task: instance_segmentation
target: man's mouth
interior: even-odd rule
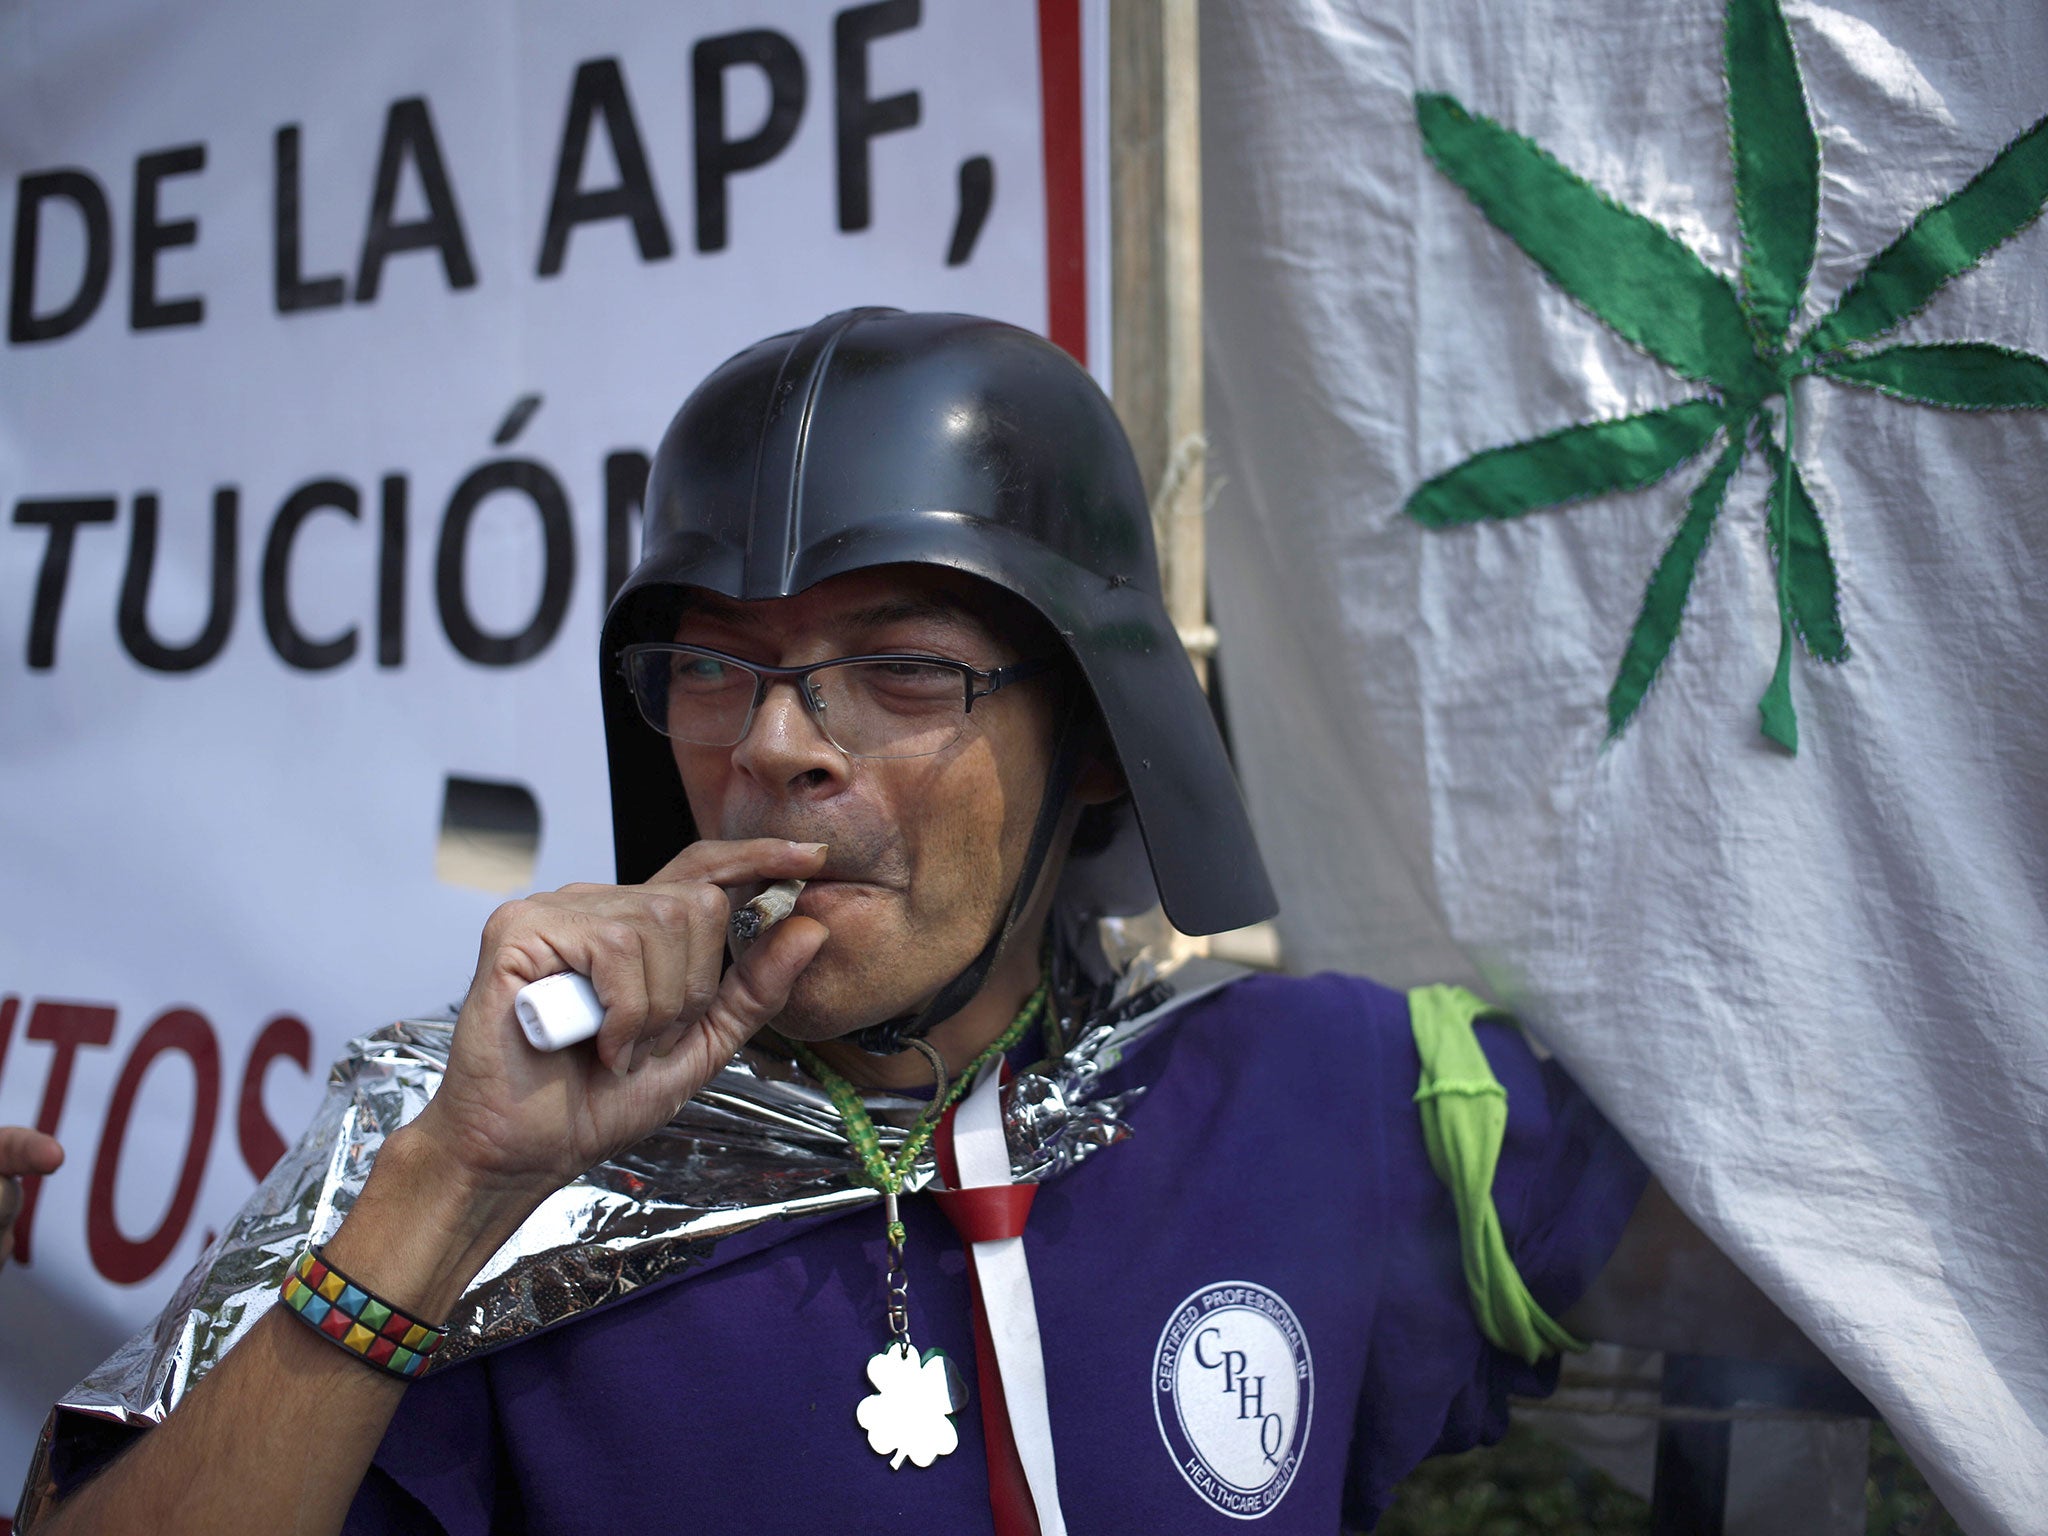
[[[864,893],[892,893],[899,887],[867,874],[845,871],[824,873],[807,879],[793,909],[795,914],[817,917],[843,893],[848,896]],[[754,882],[730,890],[733,909],[737,910],[766,890],[771,882]]]
[[[815,882],[895,888],[903,885],[904,851],[896,835],[890,831],[860,831],[848,826],[800,822],[787,825],[742,825],[725,830],[721,835],[730,842],[766,838],[826,844],[828,851],[824,868],[810,879]]]
[[[824,885],[854,885],[881,888],[893,888],[891,882],[878,878],[876,872],[845,870],[836,870],[829,867],[809,883]]]
[[[828,902],[841,893],[851,895],[865,892],[886,893],[894,891],[895,887],[872,879],[852,876],[821,876],[806,883],[804,894],[798,898],[796,910],[801,913],[809,913],[819,902]]]

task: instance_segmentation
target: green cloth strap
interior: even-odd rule
[[[1483,1053],[1472,1026],[1479,1016],[1500,1012],[1464,988],[1438,985],[1412,989],[1408,994],[1412,1030],[1421,1061],[1420,1081],[1415,1093],[1430,1163],[1453,1197],[1458,1222],[1463,1269],[1477,1320],[1490,1343],[1533,1364],[1549,1353],[1586,1348],[1553,1319],[1532,1298],[1507,1249],[1491,1189],[1507,1125],[1507,1095]]]

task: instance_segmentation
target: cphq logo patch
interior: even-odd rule
[[[1312,1418],[1313,1366],[1304,1331],[1288,1304],[1274,1292],[1249,1282],[1222,1282],[1203,1287],[1175,1308],[1160,1337],[1153,1367],[1154,1407],[1161,1434],[1180,1471],[1197,1494],[1219,1511],[1235,1518],[1256,1519],[1270,1512],[1285,1494],[1301,1462]]]

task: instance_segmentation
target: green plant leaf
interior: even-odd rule
[[[1610,492],[1643,487],[1668,474],[1706,447],[1723,419],[1723,408],[1716,402],[1696,399],[1671,408],[1609,421],[1574,426],[1540,438],[1483,451],[1425,482],[1410,497],[1404,510],[1419,523],[1440,528],[1489,519],[1509,519],[1534,510]]]
[[[1748,424],[1730,433],[1726,446],[1689,499],[1685,516],[1654,570],[1607,701],[1610,739],[1619,735],[1635,713],[1676,638],[1698,562],[1725,499],[1727,486],[1748,447]]]
[[[1738,218],[1744,240],[1743,287],[1749,315],[1773,349],[1781,346],[1800,305],[1815,249],[1818,211],[1819,147],[1805,99],[1798,64],[1778,0],[1728,0],[1725,29],[1728,112]]]
[[[1827,535],[1795,461],[1782,451],[1768,426],[1764,433],[1765,455],[1774,475],[1766,524],[1768,544],[1776,561],[1785,562],[1780,530],[1789,531],[1789,567],[1781,573],[1785,614],[1810,655],[1829,663],[1845,661],[1849,653],[1840,615],[1838,580]]]
[[[1438,167],[1467,193],[1485,216],[1512,239],[1570,295],[1626,339],[1687,377],[1712,384],[1728,396],[1756,400],[1775,390],[1774,375],[1759,359],[1735,289],[1666,229],[1606,197],[1532,141],[1466,109],[1449,95],[1426,93],[1416,96],[1417,117],[1426,149]]]
[[[1952,343],[1919,346],[1901,345],[1866,354],[1831,358],[1816,371],[1829,378],[1917,403],[1966,410],[2048,409],[2048,359],[1986,343]]]
[[[1798,748],[1798,732],[1796,714],[1790,692],[1790,669],[1792,650],[1792,633],[1790,625],[1781,614],[1779,651],[1772,679],[1759,702],[1759,727],[1762,734],[1795,755]]]
[[[1979,174],[1949,198],[1922,211],[1846,290],[1832,312],[1815,329],[1805,350],[1810,354],[1830,352],[1890,330],[1921,309],[1941,287],[2039,216],[2048,197],[2048,117],[2042,118],[2004,148]]]

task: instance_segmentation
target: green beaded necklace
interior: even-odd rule
[[[947,1110],[970,1090],[987,1064],[1010,1049],[1047,1016],[1050,982],[1044,975],[1039,986],[1004,1032],[979,1052],[954,1081],[945,1082],[943,1061],[931,1047],[920,1044],[939,1072],[940,1086],[929,1106],[910,1129],[894,1160],[884,1156],[873,1121],[855,1088],[802,1043],[791,1042],[798,1060],[825,1088],[846,1129],[867,1184],[882,1193],[887,1227],[886,1312],[890,1341],[867,1362],[867,1376],[876,1391],[861,1402],[855,1416],[874,1450],[899,1468],[906,1456],[922,1467],[958,1447],[951,1417],[966,1406],[966,1393],[958,1373],[940,1349],[917,1352],[910,1338],[908,1279],[903,1261],[906,1233],[897,1208],[902,1185]]]
[[[865,1174],[865,1182],[888,1198],[893,1208],[888,1230],[892,1245],[900,1247],[904,1239],[903,1223],[893,1215],[894,1200],[945,1111],[969,1090],[988,1061],[1005,1053],[1045,1018],[1050,986],[1044,979],[1009,1026],[983,1049],[943,1091],[913,1126],[893,1161],[884,1156],[874,1124],[857,1090],[804,1043],[791,1042],[799,1061],[824,1087],[841,1118]]]

